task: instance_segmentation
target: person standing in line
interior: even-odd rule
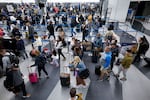
[[[79,56],[75,56],[73,61],[70,63],[74,65],[76,72],[77,70],[76,81],[76,86],[78,89],[81,85],[83,88],[86,88],[86,84],[84,80],[85,79],[82,79],[79,75],[79,73],[86,69],[86,65],[84,63],[80,58]]]
[[[54,29],[54,27],[52,21],[50,21],[48,26],[47,27],[47,28],[49,32],[49,33],[48,40],[52,34],[53,38],[54,37],[55,40]]]
[[[19,37],[21,36],[16,36],[17,43],[16,41],[17,52],[19,52],[19,55],[23,57],[23,59],[25,59],[25,55],[27,59],[28,57],[28,56],[26,52],[25,47],[24,41]]]
[[[143,55],[145,56],[146,53],[149,48],[149,44],[144,38],[146,37],[144,36],[145,37],[140,37],[139,40],[139,46],[135,57],[133,63],[141,61],[140,60],[140,56]]]
[[[27,22],[26,24],[28,27],[29,38],[33,44],[34,41],[34,27],[29,23],[31,22]]]
[[[104,52],[101,56],[100,62],[101,64],[101,70],[100,68],[101,72],[100,79],[102,82],[105,74],[107,75],[107,79],[109,79],[109,72],[108,71],[110,67],[111,61],[112,56],[111,58],[111,56],[112,54],[109,46],[106,46],[104,50]]]
[[[5,66],[4,61],[4,57],[6,53],[6,50],[2,47],[0,47],[0,77],[2,77],[5,73],[4,74],[5,68],[5,67],[4,64]],[[8,61],[9,59],[7,56]],[[6,60],[5,62],[7,62]],[[9,61],[9,62],[10,62],[11,61]]]
[[[131,50],[127,50],[125,55],[122,61],[121,62],[121,66],[119,66],[118,73],[114,76],[119,77],[119,75],[121,72],[122,70],[123,72],[123,76],[124,77],[120,78],[120,80],[124,81],[128,80],[126,78],[126,74],[128,70],[129,69],[131,64],[132,64],[133,58],[132,51]]]
[[[117,56],[118,58],[119,52],[119,48],[116,43],[112,43],[111,46],[111,50],[112,54],[111,57],[112,55],[111,62],[111,71],[112,71],[114,63],[116,59]]]

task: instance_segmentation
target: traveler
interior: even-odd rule
[[[56,43],[56,47],[59,57],[59,61],[60,59],[60,55],[63,56],[64,60],[66,60],[66,58],[62,52],[63,45],[62,40],[63,39],[59,36],[58,35],[58,39]]]
[[[111,71],[112,71],[114,63],[116,59],[117,56],[118,58],[119,52],[119,48],[116,43],[112,43],[111,46],[111,50],[112,54],[111,57],[112,55],[111,62]]]
[[[46,78],[49,78],[48,74],[45,68],[46,61],[46,57],[45,59],[44,55],[40,54],[40,52],[39,51],[35,51],[35,55],[36,55],[35,59],[35,63],[29,67],[37,66],[38,68],[39,80],[41,77],[41,70],[44,70],[42,71],[46,74]]]
[[[31,22],[27,22],[26,24],[28,28],[29,38],[31,41],[32,42],[34,42],[34,27],[29,23]]]
[[[48,26],[47,27],[48,32],[49,30],[49,33],[48,40],[52,34],[53,38],[54,37],[55,40],[54,29],[54,27],[52,23],[52,21],[50,21]]]
[[[27,93],[24,81],[25,80],[21,77],[23,77],[18,65],[19,64],[13,64],[12,68],[13,78],[13,83],[16,93],[14,94],[18,95],[17,91],[18,93],[20,89],[22,90],[23,94],[23,96],[21,97],[25,98],[29,98],[31,95]]]
[[[84,69],[85,71],[86,67],[84,63],[80,58],[79,56],[75,56],[73,62],[72,63],[74,66],[76,71],[77,71],[76,79],[76,83],[77,87],[76,85],[77,88],[81,86],[84,88],[86,88],[86,84],[84,80],[85,79],[83,79],[79,76],[79,72],[80,74]]]
[[[94,46],[95,47],[102,49],[103,49],[102,39],[101,34],[97,34],[94,40],[94,44],[93,42]]]
[[[55,64],[57,68],[58,66],[59,68],[59,61],[58,63],[59,58],[57,53],[56,50],[53,50],[52,53],[52,57],[51,55],[52,61],[50,64]]]
[[[83,100],[82,97],[82,93],[77,94],[76,91],[76,89],[75,88],[71,88],[70,91],[70,96],[69,100]]]
[[[121,62],[121,66],[119,66],[118,73],[117,72],[116,77],[119,77],[120,72],[123,71],[123,76],[124,77],[120,78],[120,80],[124,81],[128,80],[126,78],[126,74],[128,70],[129,69],[131,64],[133,60],[133,59],[132,51],[131,50],[127,50],[125,55]]]
[[[139,45],[136,56],[135,57],[133,63],[135,62],[139,62],[140,60],[140,56],[143,56],[141,55],[145,56],[146,53],[149,48],[149,44],[145,37],[144,35],[144,37],[140,37],[139,40]]]
[[[19,55],[23,57],[23,59],[28,58],[28,56],[26,52],[25,47],[24,41],[19,37],[21,36],[16,36],[17,43],[16,41],[17,52],[19,52]],[[26,56],[26,57],[25,58],[25,56]]]
[[[36,34],[35,34],[34,38],[35,38],[34,44],[33,42],[34,47],[38,47],[38,49],[41,53],[42,49],[42,41],[41,37]]]
[[[104,52],[105,53],[101,54],[100,65],[101,63],[101,70],[100,68],[101,72],[100,79],[102,82],[105,74],[107,75],[107,79],[109,79],[109,72],[108,71],[110,67],[111,61],[111,57],[112,59],[111,55],[112,55],[110,48],[111,47],[106,46],[104,50]]]

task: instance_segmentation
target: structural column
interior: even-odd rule
[[[109,22],[113,21],[118,22],[125,22],[126,20],[128,9],[130,4],[130,0],[109,0],[108,5],[108,9],[112,9],[111,10],[109,18]]]

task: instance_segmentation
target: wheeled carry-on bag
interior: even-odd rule
[[[37,73],[33,73],[31,68],[28,68],[29,75],[28,78],[29,76],[29,81],[32,83],[37,83],[38,81],[38,77]]]
[[[98,61],[98,51],[94,50],[92,52],[92,58],[91,58],[93,63],[97,63]]]
[[[65,87],[69,87],[70,85],[70,72],[68,70],[70,69],[67,67],[62,68],[64,69],[63,72],[60,73],[60,80],[61,86]]]
[[[95,68],[95,74],[100,76],[101,72],[100,70],[101,66],[100,65],[96,65]]]

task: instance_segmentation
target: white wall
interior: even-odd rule
[[[121,22],[125,22],[127,15],[128,10],[130,2],[130,0],[109,0],[108,6],[109,10],[110,8],[111,10],[110,18],[109,19]]]

